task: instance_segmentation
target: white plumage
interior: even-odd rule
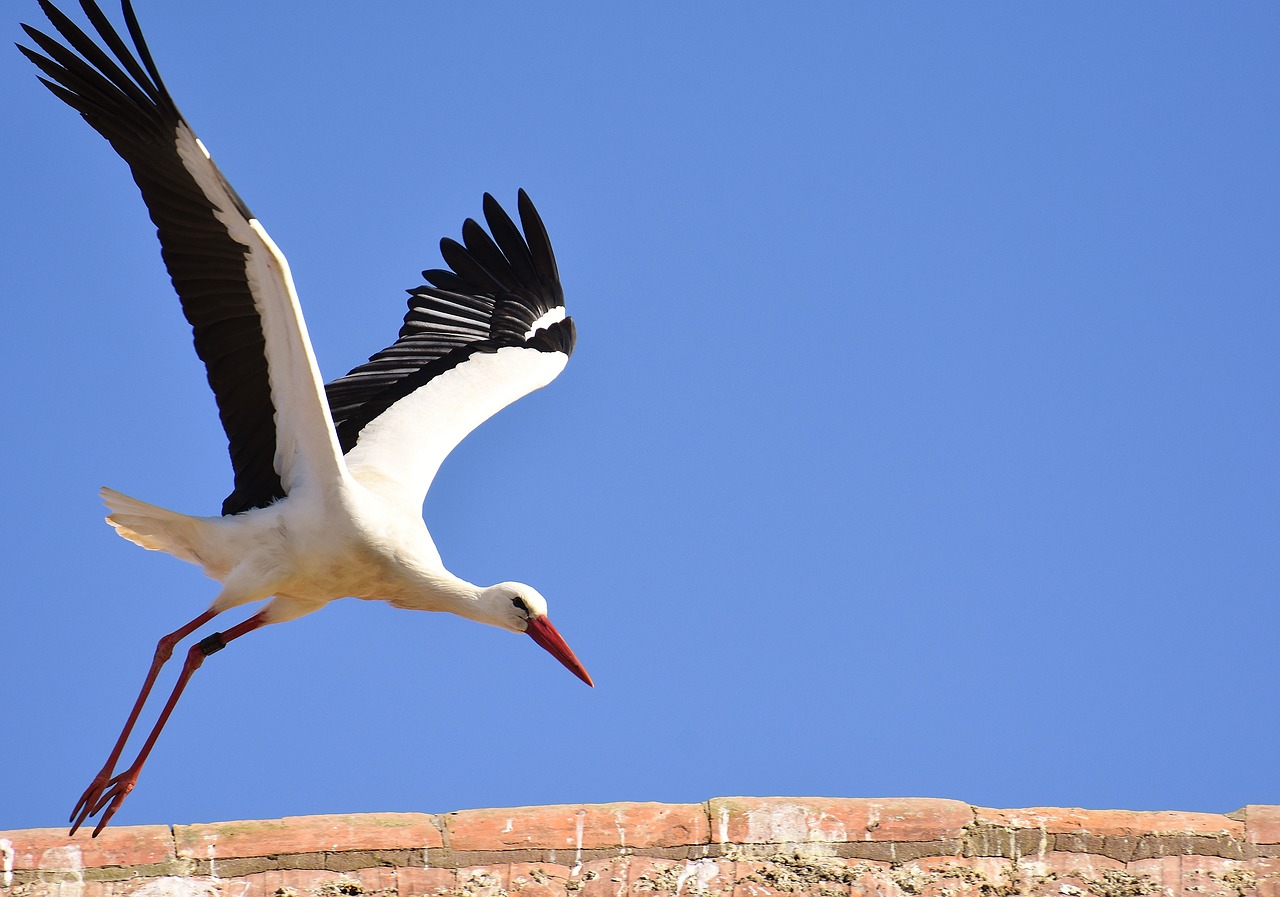
[[[189,678],[206,656],[261,625],[295,619],[343,596],[384,601],[405,609],[448,612],[530,636],[585,682],[592,680],[547,618],[546,601],[534,588],[515,582],[479,588],[447,572],[420,515],[423,499],[444,458],[471,430],[508,404],[555,379],[566,364],[576,338],[572,319],[565,316],[558,271],[541,219],[522,190],[519,197],[520,228],[488,194],[483,205],[489,232],[468,218],[461,243],[442,240],[441,251],[452,270],[423,271],[428,283],[410,291],[409,311],[396,342],[326,387],[320,376],[286,260],[215,165],[165,90],[128,0],[121,1],[132,50],[92,0],[80,0],[98,38],[92,38],[46,0],[39,2],[63,41],[23,26],[40,51],[19,48],[42,70],[44,83],[107,139],[130,167],[157,228],[164,258],[207,370],[228,440],[236,484],[218,516],[189,516],[104,489],[110,524],[133,543],[194,563],[223,585],[208,610],[161,640],[139,697],[110,757],[72,811],[72,831],[105,809],[93,833],[101,831],[128,793]],[[270,598],[264,610],[191,646],[176,686],[134,763],[117,775],[116,764],[159,670],[178,642],[225,610]]]

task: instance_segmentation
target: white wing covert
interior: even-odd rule
[[[566,365],[576,337],[573,321],[564,315],[563,294],[553,253],[543,222],[523,189],[518,195],[519,229],[492,196],[485,194],[482,209],[492,237],[475,220],[467,219],[462,228],[463,244],[448,238],[441,240],[441,255],[452,270],[423,271],[427,284],[410,290],[409,309],[396,342],[326,387],[337,435],[349,470],[358,480],[392,500],[419,507],[443,459],[470,432],[506,405],[552,381]]]

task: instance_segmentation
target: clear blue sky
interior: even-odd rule
[[[351,601],[247,637],[204,665],[116,822],[169,823],[306,814],[626,800],[696,801],[717,795],[937,796],[996,806],[1057,805],[1222,811],[1279,800],[1280,686],[1280,299],[1275,258],[1280,239],[1280,7],[1269,3],[777,4],[340,3],[246,0],[177,5],[138,0],[138,12],[173,95],[222,168],[291,259],[324,375],[340,375],[394,337],[409,288],[490,190],[507,204],[525,186],[546,218],[580,337],[562,379],[486,423],[447,461],[424,509],[448,566],[471,581],[527,580],[549,597],[554,619],[599,683],[590,691],[528,640],[458,620]],[[217,587],[195,568],[126,544],[101,522],[100,484],[190,513],[215,513],[231,482],[223,435],[141,202],[122,162],[10,52],[0,53],[5,317],[4,719],[0,829],[60,825],[109,750],[159,637],[204,609]],[[41,19],[35,0],[3,0],[9,35]]]

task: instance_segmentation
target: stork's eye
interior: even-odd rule
[[[531,612],[523,597],[517,596],[512,598],[512,602],[513,606],[520,610],[523,610],[527,615]]]

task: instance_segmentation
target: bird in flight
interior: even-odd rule
[[[402,609],[448,612],[514,632],[524,632],[589,686],[592,678],[547,617],[547,602],[534,588],[514,581],[481,588],[447,572],[420,514],[425,495],[442,461],[467,434],[506,405],[547,384],[562,371],[576,342],[573,319],[566,317],[557,266],[543,222],[523,189],[518,194],[519,227],[490,195],[483,196],[484,227],[469,218],[462,227],[462,242],[441,240],[445,269],[423,271],[427,283],[410,291],[409,309],[396,341],[345,375],[325,385],[318,370],[287,262],[258,220],[229,184],[175,105],[153,61],[130,1],[121,0],[128,43],[93,0],[80,0],[96,40],[47,0],[38,1],[61,40],[23,24],[36,49],[18,46],[44,76],[39,79],[104,137],[129,166],[157,230],[163,257],[206,370],[229,446],[235,484],[217,516],[190,516],[103,489],[109,522],[124,539],[201,566],[222,587],[207,610],[160,640],[137,699],[113,750],[71,812],[71,834],[97,814],[96,837],[136,785],[138,775],[191,676],[207,656],[256,628],[298,618],[343,597],[385,601]],[[117,773],[117,764],[160,670],[179,642],[226,610],[268,599],[263,610],[190,646],[175,686],[133,762]]]

